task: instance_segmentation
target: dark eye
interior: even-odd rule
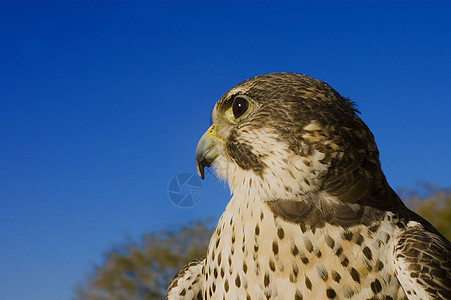
[[[242,97],[236,97],[234,100],[232,110],[235,118],[238,118],[244,114],[247,110],[249,106],[249,104],[248,100]]]

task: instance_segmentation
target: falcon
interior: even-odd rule
[[[428,222],[407,208],[389,185],[381,169],[378,150],[371,132],[359,117],[353,102],[343,97],[324,82],[297,73],[272,73],[251,78],[237,85],[222,96],[213,108],[212,115],[213,124],[200,139],[195,156],[198,174],[204,179],[204,168],[212,166],[219,177],[227,181],[233,195],[215,228],[205,258],[192,262],[182,269],[169,285],[167,299],[379,299],[383,300],[406,299],[451,299],[451,244]]]

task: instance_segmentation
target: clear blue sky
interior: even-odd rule
[[[271,72],[292,71],[307,74],[328,83],[343,95],[356,101],[365,121],[373,131],[380,149],[383,168],[393,188],[413,188],[423,179],[442,187],[451,187],[451,33],[450,2],[325,2],[253,3],[249,2],[151,3],[127,1],[62,1],[30,2],[2,1],[0,8],[0,299],[29,300],[70,299],[73,287],[89,273],[92,265],[101,263],[103,253],[129,236],[135,239],[149,231],[180,226],[190,220],[205,216],[219,217],[229,197],[229,192],[222,183],[215,183],[210,176],[204,182],[204,193],[198,205],[185,209],[177,208],[168,200],[167,187],[172,177],[182,172],[195,172],[194,153],[197,141],[209,125],[209,112],[218,98],[237,83],[254,75]]]

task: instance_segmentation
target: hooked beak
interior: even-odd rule
[[[214,161],[219,155],[216,148],[217,140],[215,127],[214,123],[203,135],[199,141],[196,150],[195,157],[196,169],[199,176],[203,179],[205,178],[204,169],[206,167],[210,167]]]

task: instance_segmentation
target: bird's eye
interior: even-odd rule
[[[236,97],[234,100],[232,108],[233,114],[236,119],[243,115],[248,109],[249,108],[249,104],[248,100],[242,97]]]

